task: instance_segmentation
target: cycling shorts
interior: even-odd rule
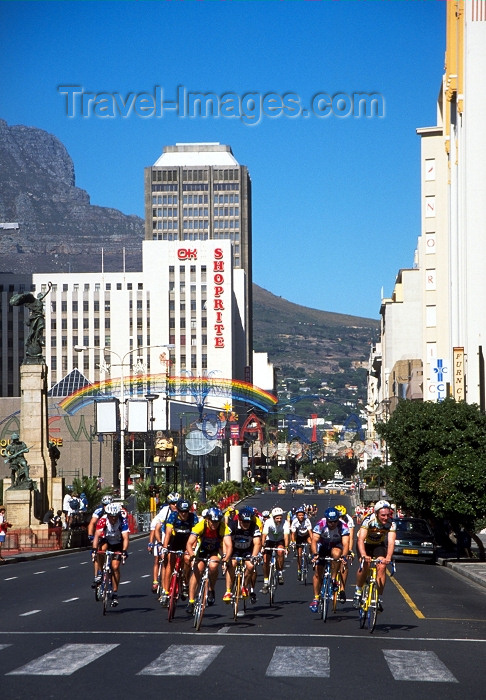
[[[119,561],[121,558],[121,554],[123,550],[123,543],[122,541],[118,543],[110,544],[106,538],[100,538],[98,548],[101,549],[106,543],[107,547],[105,548],[116,553],[113,557],[113,559]]]
[[[373,558],[382,557],[386,557],[387,549],[384,544],[371,544],[365,543],[365,549],[366,555]]]
[[[295,535],[295,544],[298,546],[302,546],[309,541],[309,536],[307,532],[305,535],[300,535],[300,534],[296,532]]]
[[[331,545],[333,546],[320,544],[319,545],[317,553],[320,560],[324,559],[331,556],[331,550],[336,548],[342,551],[343,547],[342,543],[336,543]],[[321,565],[320,561],[319,564]]]
[[[286,540],[283,539],[276,541],[267,540],[265,543],[264,550],[280,547],[285,547],[285,541]]]

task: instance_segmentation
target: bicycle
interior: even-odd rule
[[[304,587],[307,583],[309,569],[309,565],[308,550],[309,546],[308,543],[302,544],[301,559],[301,580],[304,584]]]
[[[334,613],[337,608],[337,603],[339,599],[339,594],[342,589],[344,592],[344,582],[342,572],[340,567],[335,577],[335,581],[337,585],[333,591],[332,603],[333,611]],[[345,556],[347,557],[342,557],[342,559],[344,566],[347,566],[350,559],[350,555]]]
[[[364,628],[367,624],[370,634],[374,631],[379,610],[379,595],[377,579],[377,564],[383,560],[380,558],[371,560],[365,584],[363,586],[359,610],[359,618],[360,628]],[[394,562],[392,562],[392,571],[391,576],[394,575],[396,568]],[[363,558],[360,561],[360,571],[363,566]]]
[[[112,568],[111,570],[112,559],[116,552],[109,550],[104,551],[99,549],[98,554],[102,554],[105,556],[103,565],[101,582],[95,587],[95,599],[103,602],[102,609],[103,615],[105,615],[108,607],[108,602],[111,598],[113,593],[112,582]]]
[[[235,568],[235,576],[232,591],[232,597],[233,615],[235,622],[238,616],[240,603],[242,602],[243,609],[241,614],[244,615],[246,611],[246,597],[243,597],[242,592],[242,587],[243,589],[246,570],[246,559],[243,557],[233,557],[233,559],[236,563]]]
[[[197,632],[200,629],[204,613],[207,603],[207,599],[209,588],[209,564],[211,560],[211,557],[203,559],[205,566],[200,581],[198,585],[194,605],[194,613],[193,624]],[[218,563],[219,559],[217,559]]]
[[[276,548],[265,548],[265,551],[269,551],[272,552],[271,559],[269,567],[268,579],[269,599],[269,605],[272,607],[275,601],[275,594],[277,587],[278,583],[277,578],[277,562],[276,557],[278,549]]]
[[[333,584],[331,568],[331,563],[335,561],[332,557],[326,557],[323,559],[318,559],[325,562],[325,566],[320,594],[318,611],[323,620],[326,621],[330,602],[333,598],[334,591],[333,590]]]
[[[174,553],[176,556],[174,567],[171,576],[169,588],[168,620],[169,622],[174,618],[176,606],[180,593],[183,589],[184,580],[184,551],[180,550],[175,551],[169,550],[168,552],[169,556]]]

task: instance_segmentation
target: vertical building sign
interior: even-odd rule
[[[464,347],[455,347],[453,350],[453,396],[457,402],[465,400],[465,382],[464,351]]]
[[[213,268],[214,278],[213,276],[214,286],[214,308],[216,315],[216,321],[214,326],[215,336],[215,348],[224,348],[224,319],[223,315],[225,310],[223,294],[224,294],[224,269],[223,250],[220,248],[215,248],[214,253]]]

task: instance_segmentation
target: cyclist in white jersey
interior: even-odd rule
[[[176,504],[180,497],[178,493],[169,493],[167,499],[167,503],[163,505],[159,511],[151,521],[148,548],[149,555],[153,551],[153,575],[152,592],[156,593],[158,589],[158,579],[159,557],[165,530],[165,524],[173,512],[177,513]]]
[[[268,578],[270,563],[272,552],[267,550],[266,548],[272,549],[277,547],[277,573],[279,585],[284,583],[283,574],[284,561],[285,555],[288,551],[290,536],[290,526],[287,520],[283,518],[284,512],[281,508],[277,507],[271,511],[271,516],[264,524],[262,535],[263,566],[264,580],[263,587],[261,592],[265,594],[269,592]]]

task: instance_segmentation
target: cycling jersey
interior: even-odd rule
[[[233,554],[235,556],[240,556],[253,552],[253,539],[256,537],[261,537],[261,532],[256,522],[251,522],[249,527],[245,529],[241,525],[239,521],[232,520],[227,524],[231,532],[234,547]]]
[[[319,546],[324,549],[330,549],[334,547],[342,547],[342,538],[350,534],[347,525],[341,520],[339,520],[337,526],[329,529],[326,518],[322,518],[313,529],[313,533],[319,534]]]
[[[224,521],[219,524],[219,527],[212,529],[208,526],[207,522],[204,519],[200,521],[192,528],[191,533],[197,535],[200,545],[199,554],[214,553],[220,549],[223,539],[227,535],[231,535],[231,531],[228,526]]]
[[[290,531],[303,538],[308,536],[308,531],[312,529],[312,525],[310,519],[305,516],[301,523],[296,516],[292,522],[290,527]]]
[[[169,548],[175,550],[184,550],[188,539],[193,528],[199,521],[198,516],[194,513],[190,512],[186,520],[179,517],[179,513],[176,511],[171,513],[166,523],[166,531],[170,533]]]
[[[117,520],[113,525],[108,518],[104,516],[99,518],[96,526],[96,530],[102,542],[106,542],[110,545],[113,545],[121,543],[123,539],[122,533],[129,532],[129,526],[127,520],[120,515],[119,515]]]
[[[273,519],[274,518],[269,518],[265,523],[263,529],[263,534],[267,536],[267,542],[276,542],[283,541],[285,535],[290,535],[290,526],[287,520],[282,519],[281,523],[278,526]]]
[[[387,536],[389,532],[396,532],[396,523],[387,521],[384,525],[377,518],[375,514],[370,514],[362,522],[360,527],[367,531],[366,536],[364,540],[365,544],[375,545],[380,544],[384,544]]]

